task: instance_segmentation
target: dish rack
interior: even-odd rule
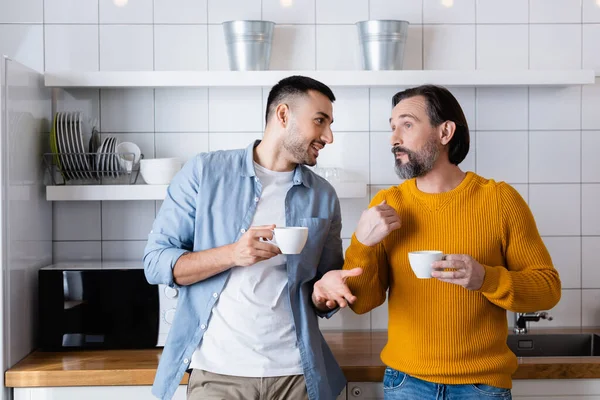
[[[136,155],[132,153],[115,153],[43,153],[43,160],[47,173],[47,184],[52,185],[128,185],[136,183],[140,172],[140,162],[133,164],[130,171],[119,160],[128,159],[133,159]],[[142,153],[140,160],[144,158]]]

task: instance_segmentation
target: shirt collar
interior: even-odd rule
[[[256,140],[248,146],[245,150],[243,161],[243,166],[241,175],[245,177],[255,177],[256,175],[254,167],[254,161],[253,157],[254,149],[262,140]],[[308,176],[308,173],[302,165],[298,164],[294,171],[293,181],[294,185],[298,185],[302,184],[306,187],[310,188],[310,184]]]

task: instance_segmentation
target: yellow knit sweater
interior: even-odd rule
[[[551,309],[561,297],[561,283],[548,252],[539,235],[533,216],[521,196],[509,185],[488,180],[469,172],[459,186],[445,193],[429,194],[419,191],[414,179],[380,192],[372,199],[371,206],[379,204],[383,199],[398,212],[402,220],[402,227],[393,232],[378,245],[371,247],[361,244],[354,236],[346,254],[344,269],[361,267],[365,270],[361,276],[349,279],[347,283],[358,299],[351,308],[360,315],[384,303],[389,287],[389,308],[388,341],[380,356],[386,365],[417,378],[436,383],[455,384],[485,384],[505,388],[512,388],[511,376],[517,368],[517,360],[506,344],[508,329],[506,311],[527,312]],[[407,253],[415,250],[439,250],[447,254],[468,254],[485,267],[485,278],[482,287],[475,292],[457,285],[433,279],[418,279],[410,269]]]

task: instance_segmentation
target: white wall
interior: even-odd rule
[[[596,0],[304,0],[3,0],[0,4],[0,50],[40,70],[213,70],[228,69],[220,22],[232,19],[269,19],[277,22],[271,69],[359,69],[354,22],[365,19],[397,18],[411,21],[406,54],[407,69],[555,69],[600,68],[600,2]],[[472,130],[472,150],[462,167],[513,184],[528,201],[563,280],[563,299],[553,312],[555,320],[538,324],[563,326],[600,325],[600,272],[594,254],[600,243],[600,162],[596,155],[600,147],[600,81],[594,86],[557,88],[452,89],[463,106]],[[264,107],[268,90],[244,89],[130,90],[79,91],[63,97],[62,108],[86,98],[85,110],[101,120],[101,130],[138,143],[147,157],[176,155],[188,156],[201,151],[244,146],[262,134]],[[158,205],[153,202],[54,203],[54,260],[98,259],[139,259]],[[322,153],[321,163],[351,169],[369,180],[372,196],[378,189],[398,183],[387,143],[389,132],[387,122],[391,95],[400,89],[333,89],[338,99],[334,107],[336,142]],[[385,329],[386,314],[383,308],[362,317],[343,312],[327,323],[327,328]],[[368,198],[342,201],[344,222],[343,237],[348,239]]]

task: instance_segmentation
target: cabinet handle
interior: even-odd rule
[[[356,386],[351,389],[351,392],[354,397],[358,397],[361,396],[362,392],[361,388],[357,386]]]

